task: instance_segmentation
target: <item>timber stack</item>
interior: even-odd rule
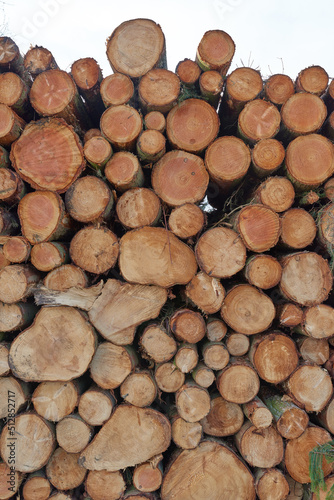
[[[330,442],[334,433],[334,306],[333,302],[334,216],[334,85],[323,68],[314,65],[302,70],[294,81],[283,73],[266,78],[250,66],[229,70],[235,51],[234,41],[222,30],[204,32],[193,59],[181,60],[174,71],[167,69],[165,38],[160,26],[150,19],[133,19],[116,27],[107,41],[107,55],[113,73],[103,77],[99,64],[91,56],[74,62],[69,74],[58,67],[54,56],[45,47],[32,47],[24,57],[12,38],[0,37],[0,418],[0,499],[61,500],[206,500],[211,499],[266,500],[301,499],[310,488],[309,452],[316,446]],[[322,462],[328,486],[334,481],[332,464]]]

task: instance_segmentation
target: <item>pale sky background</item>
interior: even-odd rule
[[[177,63],[185,58],[195,59],[197,46],[206,30],[221,29],[229,33],[236,45],[236,51],[230,71],[242,65],[259,69],[264,78],[276,73],[284,73],[295,79],[299,71],[315,63],[325,68],[330,78],[334,77],[334,0],[142,0],[0,0],[0,26],[2,34],[12,37],[18,45],[23,54],[33,45],[44,46],[52,52],[60,68],[69,71],[73,62],[79,58],[94,57],[102,68],[104,77],[112,73],[105,52],[106,40],[117,26],[124,21],[140,17],[149,18],[160,24],[166,38],[168,69],[174,71]]]

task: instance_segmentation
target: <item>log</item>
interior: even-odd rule
[[[256,254],[249,257],[243,270],[245,277],[249,284],[265,290],[272,288],[277,285],[280,281],[282,273],[282,268],[278,260],[273,256],[265,254]]]
[[[63,418],[56,426],[56,438],[59,446],[68,453],[75,454],[81,452],[88,444],[93,434],[93,428],[89,425],[77,414],[73,414]]]
[[[156,398],[158,394],[158,390],[157,385],[153,376],[149,371],[139,370],[128,375],[127,377],[122,383],[120,387],[120,394],[126,403],[128,403],[138,407],[143,407],[150,406]]]
[[[66,238],[71,230],[73,225],[65,211],[65,205],[60,195],[51,191],[34,191],[25,195],[20,202],[18,206],[18,214],[20,221],[23,235],[32,245],[46,241]]]
[[[281,262],[283,267],[282,276],[280,284],[280,290],[284,297],[302,306],[310,306],[317,305],[326,300],[331,289],[332,285],[332,275],[327,261],[317,254],[313,252],[308,252],[304,251],[291,254],[284,257]]]
[[[271,299],[261,291],[250,285],[240,284],[232,288],[227,294],[221,309],[221,314],[222,318],[234,331],[248,335],[252,335],[267,330],[270,326],[275,316],[275,308]]]
[[[191,375],[196,384],[207,389],[214,383],[215,379],[215,374],[212,369],[206,366],[203,362],[199,362],[192,372],[191,371]]]
[[[294,439],[299,437],[306,429],[309,422],[309,418],[307,413],[296,405],[284,395],[278,394],[273,390],[263,387],[260,391],[261,396],[267,407],[271,412],[275,422],[277,430],[284,439]]]
[[[69,490],[77,487],[84,481],[87,471],[85,468],[78,463],[79,453],[69,453],[59,447],[58,447],[52,455],[46,466],[46,474],[51,484],[56,488],[60,490]]]
[[[264,89],[265,97],[274,104],[280,107],[293,95],[295,91],[294,84],[292,80],[288,75],[282,74],[274,74],[267,79],[264,84]]]
[[[138,159],[135,155],[128,151],[116,152],[107,163],[105,169],[105,175],[107,179],[118,191],[123,192],[129,189],[143,186],[144,182],[144,174]]]
[[[318,238],[320,242],[329,253],[332,251],[334,242],[332,233],[331,232],[331,223],[333,215],[334,207],[334,203],[329,203],[320,210],[319,215],[318,222],[317,220],[318,226]]]
[[[251,365],[245,358],[231,358],[229,364],[221,371],[217,375],[216,380],[217,388],[221,396],[227,401],[238,404],[242,404],[247,403],[255,398],[258,393],[260,387],[260,383],[258,375],[254,368]]]
[[[10,344],[7,342],[1,342],[0,345],[0,376],[2,377],[6,376],[10,374],[10,369],[8,360],[9,356],[9,352]]]
[[[206,326],[203,318],[201,314],[190,309],[185,308],[177,310],[170,318],[169,323],[170,330],[178,341],[182,342],[186,342],[195,344],[203,339],[205,335],[206,331]]]
[[[151,111],[144,116],[144,123],[145,129],[150,130],[156,130],[162,133],[166,132],[165,131],[166,125],[166,120],[164,116],[161,112],[157,111]]]
[[[160,390],[167,393],[171,393],[175,392],[181,388],[184,383],[185,379],[185,375],[171,362],[168,362],[157,365],[155,372],[155,379]]]
[[[313,338],[316,339],[327,339],[334,336],[334,310],[331,306],[324,304],[318,304],[320,305],[308,307],[304,310],[300,328],[297,330],[298,332]]]
[[[271,209],[260,204],[251,204],[245,206],[233,216],[233,225],[235,229],[239,234],[247,249],[257,253],[262,253],[268,251],[277,244],[280,235],[281,229],[280,219],[277,213]]]
[[[288,482],[285,476],[282,471],[276,468],[272,468],[268,469],[257,469],[255,475],[255,484],[256,492],[258,496],[259,500],[267,500],[284,499],[288,498],[288,495],[290,490]]]
[[[294,184],[295,188],[309,190],[318,187],[332,175],[334,171],[334,145],[326,138],[318,134],[310,134],[297,137],[289,143],[286,152],[285,164],[287,169],[287,174],[289,178]]]
[[[125,280],[131,283],[137,283],[146,285],[150,284],[168,288],[176,284],[186,284],[192,279],[195,274],[197,269],[197,265],[194,253],[189,247],[182,242],[172,233],[162,228],[143,227],[138,229],[127,232],[120,240],[120,248],[119,265],[121,273]]]
[[[168,227],[171,232],[175,234],[178,238],[183,239],[187,239],[195,236],[203,229],[205,222],[205,214],[200,207],[192,203],[185,203],[174,208],[171,212],[168,219]]]
[[[128,229],[134,229],[146,226],[156,226],[161,216],[161,204],[159,199],[152,189],[137,187],[139,188],[133,188],[126,191],[118,198],[116,208],[117,217],[123,226]]]
[[[112,192],[104,181],[96,177],[87,175],[76,180],[65,193],[65,202],[66,210],[72,218],[80,222],[87,223],[98,221],[108,220],[111,216],[111,212],[114,202],[114,198]],[[86,203],[88,199],[90,203]]]
[[[105,107],[122,105],[127,104],[131,104],[132,100],[134,96],[134,86],[132,81],[130,77],[124,74],[120,73],[114,73],[106,77],[101,81],[100,87],[100,91],[101,97]]]
[[[59,68],[51,52],[47,49],[43,47],[35,45],[35,47],[31,47],[25,55],[23,61],[24,67],[30,74],[33,79],[39,74],[45,71],[53,69],[59,69]]]
[[[21,117],[26,120],[32,119],[33,115],[33,111],[29,101],[29,87],[16,73],[8,72],[0,74],[0,102],[8,106]]]
[[[35,122],[31,122],[26,126],[22,135],[15,143],[11,149],[10,159],[14,168],[24,181],[28,182],[34,189],[42,189],[64,193],[80,174],[85,165],[82,148],[79,142],[79,138],[70,125],[63,120],[58,118],[45,118]],[[39,168],[42,163],[43,169]]]
[[[167,418],[161,413],[155,410],[147,408],[138,408],[133,405],[119,405],[111,417],[98,433],[93,440],[80,455],[79,463],[89,470],[100,470],[115,471],[142,463],[163,452],[167,449],[170,444],[171,438],[171,427]],[[131,433],[123,431],[124,427],[131,429]]]
[[[278,318],[281,325],[285,327],[294,327],[300,324],[302,320],[303,316],[303,312],[302,308],[290,302],[284,304],[278,305],[277,310]]]
[[[16,376],[25,381],[67,381],[77,378],[86,371],[95,351],[95,335],[92,327],[79,311],[73,308],[61,306],[57,307],[43,307],[38,313],[32,326],[19,334],[11,344],[9,360],[12,372]],[[50,346],[55,346],[51,351]]]
[[[171,109],[167,116],[166,127],[167,136],[171,146],[175,149],[180,149],[191,153],[198,154],[202,153],[211,142],[217,137],[220,125],[218,116],[214,108],[209,104],[201,99],[191,98],[183,101]]]
[[[281,217],[281,228],[280,243],[285,247],[298,250],[303,249],[312,244],[316,236],[317,230],[316,224],[311,214],[302,208],[291,208],[284,213]]]
[[[303,360],[313,364],[322,365],[328,361],[330,353],[329,346],[327,339],[316,339],[303,336],[298,336],[295,340],[298,346],[298,349]]]
[[[193,371],[197,365],[199,359],[198,350],[196,344],[183,343],[180,344],[176,353],[173,361],[176,367],[183,373],[188,373]]]
[[[0,37],[0,67],[1,73],[3,72],[12,71],[16,73],[28,83],[32,82],[31,81],[30,77],[27,73],[24,67],[23,63],[23,59],[19,49],[14,40],[6,36],[2,36],[4,37]]]
[[[186,58],[179,62],[176,67],[175,72],[178,76],[183,86],[190,89],[193,89],[198,81],[201,74],[201,69],[198,63],[188,58]]]
[[[175,393],[175,402],[178,413],[182,418],[188,422],[198,422],[204,418],[210,411],[210,397],[207,389],[197,385],[194,381],[186,382],[186,383]]]
[[[331,378],[327,370],[317,365],[307,363],[300,365],[283,385],[285,391],[295,404],[308,412],[310,411],[319,412],[324,409],[331,399],[333,392],[333,386]]]
[[[63,244],[55,242],[44,242],[36,244],[32,247],[30,259],[32,265],[39,271],[48,272],[68,262],[69,260],[68,248]]]
[[[225,289],[218,279],[210,276],[203,272],[199,272],[194,277],[186,286],[184,293],[186,298],[191,304],[196,306],[205,314],[214,314],[220,310],[225,296]]]
[[[44,285],[51,290],[62,291],[68,290],[70,288],[75,287],[84,288],[88,285],[88,280],[87,276],[82,269],[72,264],[66,264],[59,267],[48,273],[44,280]]]
[[[104,273],[115,266],[119,252],[119,246],[117,236],[111,231],[105,227],[97,227],[90,225],[78,231],[72,239],[70,245],[70,255],[74,264],[86,271],[96,274]]]
[[[17,302],[9,304],[0,303],[0,332],[14,332],[22,329],[29,325],[32,321],[37,311],[36,306],[30,302]]]
[[[4,147],[0,145],[0,168],[6,168],[10,167],[9,156],[8,152]]]
[[[229,362],[230,356],[228,350],[222,342],[206,342],[202,347],[202,352],[203,360],[206,365],[213,370],[221,370],[226,367]]]
[[[97,173],[104,169],[105,166],[110,159],[112,155],[112,149],[110,144],[104,137],[100,136],[94,136],[85,141],[83,152],[85,157],[88,162],[93,168]]]
[[[211,397],[210,411],[207,416],[202,419],[201,422],[203,428],[203,432],[209,436],[222,437],[233,435],[239,431],[244,421],[244,416],[240,405],[225,400],[216,394]]]
[[[210,70],[202,73],[199,79],[199,84],[200,92],[203,98],[210,104],[217,109],[221,96],[223,89],[224,83],[224,79],[218,71],[214,70]]]
[[[249,168],[251,160],[250,150],[242,140],[233,136],[224,136],[216,139],[207,149],[205,153],[205,165],[209,173],[211,179],[219,188],[223,193],[227,193],[239,184],[246,174]]]
[[[101,342],[97,348],[90,364],[90,373],[93,380],[98,386],[104,389],[114,389],[120,386],[126,378],[134,369],[138,361],[134,352],[128,346],[124,347],[115,345],[110,342]]]
[[[0,270],[0,301],[6,304],[13,304],[24,300],[32,295],[34,288],[38,282],[40,277],[39,275],[33,267],[28,265],[14,264],[5,267]]]
[[[141,352],[141,356],[156,363],[164,363],[172,359],[177,350],[177,345],[173,336],[167,333],[167,331],[161,325],[154,323],[146,327],[141,335],[140,334],[139,344]]]
[[[15,264],[19,264],[28,261],[30,255],[31,247],[30,243],[24,237],[20,236],[12,236],[4,243],[3,248],[3,253],[6,259],[8,259],[11,263]],[[1,169],[0,172],[1,175]]]
[[[14,419],[16,414],[20,412],[26,405],[28,400],[29,394],[29,389],[27,385],[19,380],[18,380],[12,376],[1,376],[0,381],[0,393],[1,397],[0,416],[1,419],[5,419],[13,424]]]
[[[225,323],[221,320],[214,317],[210,317],[212,318],[209,318],[206,325],[207,329],[206,335],[209,341],[221,341],[225,336],[227,332],[227,327]]]
[[[164,114],[166,114],[177,104],[181,86],[179,78],[175,73],[166,69],[158,68],[149,71],[141,78],[138,87],[138,93],[141,109],[146,113],[153,111],[158,111]]]
[[[281,167],[285,157],[285,150],[281,142],[276,139],[262,139],[255,144],[251,152],[252,164],[252,168],[255,174],[260,178],[265,177],[272,174]]]
[[[271,425],[273,420],[273,416],[269,409],[257,395],[254,399],[249,402],[242,405],[243,413],[254,426],[258,429],[262,429],[267,428]]]
[[[134,471],[132,479],[134,487],[138,489],[140,492],[149,493],[157,490],[160,488],[162,480],[162,467],[160,467],[160,463],[163,455],[159,455],[148,462],[144,462],[143,464],[137,465]]]
[[[207,497],[208,491],[217,497],[223,492],[228,492],[229,498],[237,498],[241,500],[255,500],[254,480],[249,470],[235,453],[225,445],[215,442],[206,440],[200,443],[199,446],[192,450],[183,450],[180,454],[173,458],[171,463],[163,479],[161,491],[161,496],[162,500],[171,500],[177,496],[178,500],[201,500]],[[200,475],[196,472],[199,466],[203,472]]]
[[[163,157],[166,152],[166,140],[163,134],[157,130],[143,130],[139,136],[136,145],[136,151],[138,156],[142,163],[150,165],[156,162]]]
[[[124,150],[133,151],[135,147],[138,138],[143,127],[143,123],[142,118],[138,111],[133,106],[127,105],[123,105],[113,106],[106,109],[101,116],[100,127],[103,135],[111,144],[114,150],[119,151]]]
[[[241,138],[247,142],[245,143],[254,144],[260,140],[274,138],[279,131],[281,119],[280,113],[275,105],[267,101],[260,99],[254,99],[246,104],[240,113],[238,120],[238,132]]]
[[[253,364],[259,376],[267,382],[274,384],[279,384],[288,378],[297,367],[299,362],[299,358],[296,345],[291,338],[279,331],[272,331],[261,335],[257,335],[252,338],[249,353],[249,358]]]
[[[225,341],[226,346],[231,356],[239,357],[244,355],[249,351],[250,342],[249,337],[243,334],[239,333],[235,333],[231,332],[227,337]]]
[[[262,429],[258,429],[249,421],[247,420],[235,436],[236,445],[240,453],[247,463],[252,467],[269,468],[275,467],[277,465],[282,461],[284,454],[284,446],[282,438],[273,425]]]
[[[295,192],[292,183],[285,177],[273,176],[275,177],[269,177],[263,182],[259,186],[254,192],[253,201],[264,205],[279,213],[287,211],[293,205],[295,197]]]
[[[89,314],[90,321],[102,336],[115,344],[127,344],[132,343],[135,333],[136,327],[145,321],[156,318],[167,299],[167,292],[164,288],[156,286],[151,286],[133,285],[110,279],[105,284],[101,294],[90,309]]]
[[[7,148],[11,146],[13,142],[17,140],[21,135],[27,123],[21,118],[9,107],[5,104],[0,103],[0,121],[1,125],[0,130],[0,146],[3,146]]]
[[[225,89],[221,111],[222,121],[224,120],[223,113],[226,113],[230,121],[234,121],[247,102],[257,98],[263,89],[263,81],[260,72],[249,67],[240,67],[231,72],[226,79]]]
[[[55,446],[55,438],[50,424],[38,415],[31,412],[19,414],[15,418],[15,425],[10,419],[1,432],[0,441],[0,449],[3,460],[10,466],[14,456],[15,460],[15,470],[24,473],[36,471],[46,465],[49,460]]]
[[[313,65],[300,71],[298,75],[295,83],[297,92],[308,92],[316,95],[320,97],[324,94],[327,88],[328,83],[329,79],[327,72],[320,66]]]
[[[126,488],[126,484],[122,475],[119,471],[112,472],[103,470],[101,471],[93,471],[89,471],[85,481],[85,486],[87,493],[91,498],[93,500],[118,500],[123,494]]]
[[[200,422],[187,422],[176,413],[171,416],[171,421],[172,439],[176,446],[182,449],[192,449],[196,448],[199,444],[201,440],[202,436],[202,426]]]
[[[196,62],[203,71],[214,70],[218,71],[222,76],[226,75],[235,52],[235,44],[229,34],[221,30],[211,30],[204,33],[197,48],[196,57]]]
[[[184,151],[170,151],[163,156],[153,167],[151,182],[154,190],[161,199],[170,206],[179,206],[188,203],[196,203],[201,201],[204,197],[209,181],[209,177],[204,165],[203,160],[199,157]]]
[[[195,247],[195,253],[198,264],[201,270],[210,276],[218,278],[227,278],[232,276],[242,270],[246,261],[246,247],[236,232],[231,229],[224,227],[217,227],[208,230],[200,237]]]
[[[328,430],[331,433],[333,433],[334,425],[334,419],[333,421],[334,415],[334,402],[333,397],[328,404],[321,412],[317,414],[317,420],[321,426]]]
[[[291,138],[306,134],[315,133],[320,130],[327,116],[327,108],[321,99],[316,95],[306,92],[300,92],[292,95],[282,106],[281,113],[282,124],[287,135]]]
[[[6,500],[12,498],[13,494],[17,493],[18,490],[24,478],[23,474],[15,470],[12,470],[6,463],[2,462],[0,464],[0,500]],[[9,485],[7,481],[12,481]]]
[[[288,441],[286,445],[285,456],[284,460],[286,469],[292,478],[303,484],[311,482],[309,471],[309,453],[315,446],[323,444],[331,440],[331,436],[325,429],[315,426],[309,426],[300,437]],[[332,465],[327,463],[327,461],[323,457],[322,466],[325,478],[332,472]]]
[[[127,75],[133,78],[138,78],[144,75],[154,67],[166,67],[165,38],[160,26],[150,19],[134,19],[122,23],[115,29],[107,41],[107,56],[110,64],[114,72],[119,72]]]
[[[79,396],[78,387],[74,382],[57,382],[59,381],[52,382],[46,381],[48,382],[43,382],[37,385],[32,395],[32,401],[35,411],[45,419],[52,422],[57,422],[61,420],[66,416],[72,413],[77,405]]]
[[[102,137],[102,133],[100,129],[98,128],[91,128],[85,132],[83,139],[83,143],[85,144],[90,138],[95,137]]]
[[[24,500],[47,500],[51,493],[52,488],[50,482],[45,476],[44,470],[40,470],[30,474],[25,481],[23,486],[22,493]]]
[[[96,60],[88,56],[87,58],[79,59],[74,62],[71,67],[71,75],[78,89],[79,93],[83,98],[90,116],[94,124],[98,125],[101,115],[105,108],[100,95],[100,84],[103,78],[101,69]]]
[[[80,416],[85,422],[91,426],[101,426],[109,419],[116,405],[116,400],[113,395],[112,391],[104,390],[97,386],[93,385],[86,391],[81,394],[78,404],[78,412]]]

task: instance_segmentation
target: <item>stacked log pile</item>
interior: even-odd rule
[[[26,500],[69,499],[118,500],[301,499],[310,489],[309,453],[314,447],[331,441],[334,430],[333,376],[334,370],[333,246],[334,242],[334,86],[323,67],[311,66],[301,71],[295,81],[281,73],[264,80],[259,71],[244,66],[228,72],[236,49],[231,36],[220,30],[207,31],[199,42],[195,59],[180,61],[174,72],[167,69],[165,39],[161,27],[149,19],[136,19],[120,24],[107,41],[107,54],[113,73],[104,78],[97,62],[90,57],[73,62],[70,74],[60,69],[50,51],[36,45],[23,57],[13,39],[0,37],[0,403],[0,499],[19,498]],[[328,484],[333,484],[332,465],[322,462]]]

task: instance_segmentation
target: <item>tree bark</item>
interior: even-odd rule
[[[100,85],[100,91],[101,97],[105,107],[122,105],[127,104],[131,105],[134,94],[134,86],[132,81],[130,77],[124,74],[120,73],[114,73],[108,76],[103,79]]]
[[[132,188],[144,186],[144,174],[138,159],[135,155],[128,151],[116,152],[107,163],[105,169],[105,175],[107,179],[118,191],[123,192]]]
[[[0,145],[0,168],[9,168],[10,166],[9,156],[8,152],[4,147]]]
[[[218,390],[221,396],[227,401],[238,404],[242,404],[247,403],[255,398],[259,391],[260,385],[258,374],[248,361],[244,358],[231,358],[230,363],[222,371],[217,374],[216,382]]]
[[[225,289],[218,279],[210,276],[203,272],[199,272],[194,277],[186,286],[184,292],[186,299],[190,301],[190,303],[196,306],[205,314],[214,314],[220,310],[225,296]]]
[[[32,401],[35,411],[45,419],[52,422],[57,422],[73,412],[78,403],[79,393],[79,387],[73,382],[51,382],[47,381],[39,384],[34,391],[32,395]]]
[[[317,414],[317,419],[321,426],[328,430],[331,433],[333,433],[334,427],[334,402],[333,397],[328,404],[321,412]]]
[[[88,175],[78,179],[72,184],[65,194],[65,203],[66,209],[72,218],[80,222],[86,223],[98,221],[99,222],[110,219],[112,209],[114,202],[114,198],[112,192],[104,181],[94,176],[88,176]],[[86,202],[89,198],[89,204]]]
[[[142,130],[143,126],[142,118],[138,111],[133,107],[129,105],[119,105],[107,108],[101,116],[100,127],[103,135],[111,144],[116,151],[128,150],[126,151],[134,151],[137,140]]]
[[[93,385],[81,395],[78,404],[78,411],[81,418],[91,426],[101,426],[109,419],[116,405],[116,399],[111,391],[101,389],[100,387]]]
[[[85,165],[82,148],[79,142],[79,138],[70,125],[63,120],[58,118],[45,118],[36,122],[30,122],[25,128],[23,133],[19,139],[11,149],[10,158],[13,166],[22,179],[26,181],[35,189],[40,189],[54,191],[62,193],[67,189],[81,173]],[[39,167],[43,163],[43,170]]]
[[[56,488],[60,490],[69,490],[77,487],[84,481],[87,471],[85,468],[78,463],[79,453],[67,453],[63,448],[58,447],[52,455],[46,466],[46,474],[51,484]]]
[[[202,99],[192,98],[183,101],[173,108],[168,114],[166,124],[166,130],[167,136],[171,145],[174,149],[180,149],[191,153],[198,154],[202,153],[211,142],[217,137],[219,129],[219,118],[214,108]]]
[[[316,236],[317,230],[316,224],[311,214],[302,208],[290,208],[281,216],[281,228],[280,243],[285,247],[293,249],[302,249],[312,244]]]
[[[110,64],[114,72],[119,72],[127,75],[133,78],[138,78],[144,75],[150,70],[155,67],[163,68],[167,66],[166,57],[165,38],[160,26],[151,20],[147,19],[134,19],[122,23],[115,29],[107,41],[107,56]]]
[[[17,140],[21,135],[27,123],[13,111],[10,107],[5,104],[0,103],[0,124],[1,122],[0,131],[0,145],[7,148],[11,146],[13,142]]]
[[[0,342],[0,377],[4,377],[10,374],[9,359],[9,352],[10,344],[7,342]]]
[[[334,209],[334,203],[329,203],[322,208],[319,214],[318,223],[318,238],[320,242],[330,254],[333,250],[334,244],[334,239],[331,230],[331,223],[333,215]]]
[[[238,404],[226,401],[225,399],[216,394],[211,397],[210,411],[207,416],[202,419],[201,422],[203,428],[203,432],[209,436],[222,437],[233,435],[239,431],[244,421],[244,416],[241,408]]]
[[[164,202],[173,207],[182,205],[186,203],[196,203],[201,201],[204,197],[209,181],[209,176],[205,168],[203,160],[198,156],[189,153],[184,151],[170,151],[163,156],[153,167],[151,182],[153,188],[156,193]]]
[[[93,380],[98,386],[104,389],[114,389],[120,386],[129,374],[134,370],[138,361],[134,352],[128,347],[119,346],[115,345],[110,342],[102,342],[97,348],[90,365],[90,373]]]
[[[102,80],[102,71],[95,59],[89,57],[87,58],[79,59],[74,62],[71,67],[71,75],[78,88],[79,93],[84,99],[88,111],[93,123],[98,127],[100,118],[105,108],[100,95],[100,84]]]
[[[56,436],[58,444],[62,449],[68,453],[80,453],[88,444],[93,434],[93,428],[82,419],[79,415],[75,413],[62,419],[56,426]]]
[[[275,139],[262,139],[255,144],[253,148],[251,153],[252,161],[252,168],[257,177],[262,178],[272,174],[280,168],[284,160],[285,156],[285,150],[281,142]]]
[[[128,229],[136,229],[145,226],[156,226],[161,216],[161,204],[159,199],[152,189],[137,187],[139,188],[133,188],[126,191],[118,198],[116,208],[117,217],[123,226]]]
[[[280,108],[295,92],[294,84],[292,80],[288,75],[282,74],[274,74],[269,77],[265,82],[264,87],[264,93],[266,98],[274,104]]]
[[[93,500],[119,500],[122,496],[125,491],[126,484],[121,472],[117,471],[113,472],[103,470],[99,471],[92,470],[89,471],[85,481],[85,485],[87,493],[91,498]]]
[[[138,87],[138,92],[140,104],[143,111],[145,113],[152,111],[158,111],[164,114],[166,114],[177,104],[181,86],[178,75],[166,69],[152,69],[145,74],[140,80]]]
[[[273,256],[265,254],[257,254],[249,257],[243,270],[245,277],[249,284],[265,290],[272,288],[277,285],[280,281],[282,273],[282,268],[278,260]]]
[[[17,336],[11,345],[9,362],[14,375],[25,381],[67,381],[77,378],[86,371],[95,351],[95,335],[92,327],[81,313],[74,308],[58,306],[60,307],[44,307],[38,313],[32,326]],[[50,350],[50,344],[55,347]]]

